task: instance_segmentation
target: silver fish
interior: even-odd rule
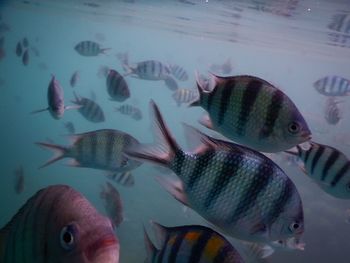
[[[84,196],[69,186],[63,185],[53,185],[40,190],[27,201],[5,227],[0,230],[0,262],[5,263],[19,262],[38,263],[58,262],[73,263],[119,263],[119,243],[118,239],[115,235],[111,222],[108,218],[101,215],[97,211]]]
[[[102,188],[100,194],[100,198],[104,200],[104,207],[109,218],[110,218],[114,225],[114,227],[118,228],[121,223],[122,223],[124,219],[123,214],[123,206],[120,195],[118,191],[113,185],[108,182],[107,182],[105,186],[102,186]]]
[[[184,89],[179,89],[173,93],[172,98],[176,101],[177,105],[177,106],[181,106],[182,103],[187,103],[192,102],[197,99],[198,99],[199,95],[197,91],[196,90]]]
[[[107,90],[109,95],[110,95],[111,99],[119,102],[123,102],[124,101],[130,97],[130,91],[128,86],[125,80],[122,75],[121,75],[115,70],[109,70],[109,72],[106,81]]]
[[[172,75],[175,76],[176,79],[182,81],[187,81],[188,79],[189,78],[187,73],[185,69],[175,64],[173,64],[169,66],[171,71]]]
[[[304,231],[303,207],[300,196],[295,186],[283,170],[263,154],[248,148],[232,143],[212,138],[187,125],[186,127],[192,139],[200,142],[199,147],[193,152],[184,152],[173,138],[166,125],[157,106],[151,102],[157,129],[155,134],[159,135],[157,145],[136,145],[125,150],[126,155],[137,160],[150,162],[170,168],[180,178],[180,182],[173,182],[165,177],[157,177],[159,183],[178,200],[198,213],[211,223],[220,228],[223,232],[236,238],[254,242],[262,242],[266,243],[292,237],[300,237]]]
[[[103,129],[94,131],[70,136],[72,143],[70,146],[63,146],[51,144],[43,142],[37,144],[53,151],[55,154],[52,158],[39,168],[45,167],[63,158],[72,158],[73,160],[70,166],[80,167],[84,167],[104,170],[108,171],[121,172],[129,171],[141,165],[141,163],[137,161],[131,160],[124,155],[124,150],[133,145],[140,144],[135,138],[128,134],[117,130],[107,129]]]
[[[78,43],[74,48],[80,55],[85,56],[97,56],[102,53],[106,53],[104,52],[108,50],[111,48],[101,48],[99,44],[95,42],[91,41],[82,41]]]
[[[124,76],[130,75],[144,80],[166,80],[169,76],[171,73],[171,71],[169,67],[161,62],[154,60],[146,60],[148,61],[144,61],[131,65],[123,64],[123,66],[126,71],[125,75]]]
[[[214,87],[209,93],[207,88],[201,86],[201,83],[197,79],[197,85],[199,93],[199,99],[193,102],[190,106],[200,106],[206,110],[209,114],[213,129],[231,140],[259,151],[266,152],[277,152],[289,149],[294,146],[310,139],[311,133],[306,122],[296,106],[287,95],[266,81],[257,77],[241,75],[243,76],[222,77],[213,75]]]
[[[316,81],[313,85],[316,90],[321,94],[327,96],[346,96],[350,95],[350,80],[339,76],[327,76],[320,79]]]
[[[77,105],[81,106],[78,110],[85,119],[91,122],[96,123],[104,122],[105,120],[105,116],[102,108],[95,102],[94,101],[84,97],[78,96],[74,91],[75,100],[71,102]]]

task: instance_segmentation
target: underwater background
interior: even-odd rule
[[[349,97],[341,97],[342,119],[335,125],[327,123],[324,117],[326,97],[318,93],[312,84],[323,77],[337,75],[350,79],[350,2],[346,0],[326,1],[301,0],[287,1],[221,1],[217,0],[151,1],[144,0],[124,1],[68,1],[2,0],[0,6],[0,37],[4,37],[0,60],[0,118],[1,122],[0,151],[1,174],[0,181],[0,226],[5,225],[31,195],[43,187],[54,184],[68,184],[84,194],[101,213],[106,213],[100,196],[101,186],[107,181],[106,172],[93,169],[69,167],[65,159],[42,169],[37,168],[50,158],[51,153],[41,149],[33,143],[49,139],[60,145],[70,145],[64,123],[69,121],[74,124],[76,133],[108,128],[120,130],[130,134],[143,143],[153,142],[153,132],[149,115],[149,102],[152,98],[159,107],[173,135],[183,147],[187,147],[181,123],[184,122],[195,126],[209,134],[213,134],[197,122],[205,111],[200,108],[178,107],[172,96],[173,92],[161,81],[147,81],[125,76],[131,95],[127,102],[139,108],[144,116],[140,121],[114,111],[121,103],[110,100],[106,90],[106,78],[98,74],[102,65],[123,72],[118,54],[127,53],[130,61],[135,62],[152,59],[181,66],[188,72],[189,80],[177,82],[180,88],[195,89],[195,70],[207,76],[212,64],[220,65],[229,59],[233,69],[228,75],[253,75],[267,80],[286,93],[297,106],[307,121],[315,141],[335,147],[350,157],[350,136]],[[324,192],[296,166],[290,165],[277,156],[276,161],[296,185],[303,202],[305,217],[304,251],[276,251],[267,262],[329,262],[346,263],[350,261],[349,243],[350,231],[349,200],[336,199]],[[143,225],[147,226],[150,219],[167,226],[194,224],[208,225],[196,212],[187,209],[170,195],[154,180],[154,176],[163,173],[146,163],[131,172],[136,182],[132,187],[125,187],[115,184],[122,198],[125,220],[116,231],[121,247],[121,262],[144,262],[146,255],[143,238]],[[47,113],[31,115],[31,111],[45,107],[47,87],[53,73],[63,87],[66,104],[71,106],[74,99],[73,90],[82,96],[90,97],[91,91],[96,95],[96,102],[103,108],[106,120],[101,123],[93,123],[86,120],[75,110],[67,110],[61,120],[55,120]],[[104,48],[111,48],[104,53],[94,57],[80,56],[74,49],[75,44],[84,40],[96,41]],[[29,60],[26,66],[16,54],[16,44],[25,37],[29,40]],[[16,195],[14,170],[21,165],[24,172],[24,191]],[[330,26],[336,14],[344,14],[348,16],[337,30]],[[77,69],[81,77],[74,89],[70,85],[70,78]]]

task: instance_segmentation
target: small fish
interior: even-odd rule
[[[52,158],[39,168],[45,167],[63,158],[72,158],[73,160],[70,165],[74,167],[84,167],[98,169],[107,171],[122,172],[129,171],[136,168],[142,164],[137,161],[131,160],[124,155],[124,151],[129,147],[140,143],[135,138],[128,134],[118,130],[107,129],[103,129],[90,132],[72,135],[70,136],[72,144],[68,146],[63,146],[46,143],[44,142],[35,144],[51,150],[56,154]]]
[[[24,170],[22,165],[21,165],[14,171],[15,181],[14,188],[16,193],[19,194],[23,192],[24,188]]]
[[[123,215],[123,206],[120,195],[118,191],[113,185],[108,182],[107,181],[106,186],[102,186],[102,188],[100,194],[100,198],[105,200],[104,201],[104,207],[108,216],[111,220],[114,225],[115,228],[118,228],[119,226],[123,221],[124,220]]]
[[[350,95],[350,80],[339,76],[327,76],[325,77],[320,79],[316,81],[313,85],[316,90],[321,94],[327,96],[346,96]]]
[[[131,116],[133,119],[138,121],[142,119],[143,117],[141,110],[138,108],[136,108],[134,112]]]
[[[72,75],[70,79],[70,84],[73,89],[77,84],[77,82],[78,82],[80,78],[80,74],[78,70],[76,71],[72,74]]]
[[[82,41],[78,43],[74,48],[78,53],[79,54],[83,56],[97,56],[102,53],[105,54],[105,51],[109,50],[111,48],[101,48],[99,44],[95,42],[91,41]]]
[[[119,107],[115,107],[115,111],[118,112],[119,112],[124,115],[127,115],[131,117],[136,120],[141,120],[142,118],[142,113],[140,109],[131,105],[132,104],[124,104]]]
[[[185,69],[175,64],[173,64],[169,66],[171,71],[172,75],[175,76],[176,79],[182,81],[187,81],[189,77]]]
[[[305,166],[300,168],[313,180],[327,193],[337,198],[346,199],[350,199],[350,162],[346,155],[337,149],[327,145],[323,145],[312,141],[309,148],[305,149],[300,146],[296,146],[297,152],[291,151],[286,152],[298,156],[302,161]]]
[[[110,95],[111,99],[119,102],[123,102],[124,101],[130,97],[130,91],[128,86],[125,80],[122,75],[121,75],[115,70],[109,70],[109,72],[106,81],[107,90],[109,95]]]
[[[22,59],[23,66],[24,64],[26,67],[29,63],[29,52],[27,48],[23,54]]]
[[[91,122],[97,123],[104,122],[105,120],[105,116],[102,108],[95,102],[94,101],[84,97],[78,96],[74,91],[75,100],[71,102],[73,103],[80,106],[81,106],[78,110],[85,119]]]
[[[48,103],[48,108],[37,110],[30,113],[33,114],[41,112],[48,110],[53,118],[55,119],[59,119],[63,117],[64,113],[65,110],[72,109],[77,109],[81,106],[65,106],[64,103],[64,97],[63,90],[59,83],[56,79],[54,75],[52,75],[52,77],[48,87],[47,97]]]
[[[53,185],[40,190],[26,202],[6,225],[0,231],[0,262],[4,263],[17,262],[39,263],[50,262],[83,263],[119,263],[119,243],[118,239],[115,235],[111,221],[106,217],[102,216],[90,203],[84,196],[69,186],[63,185]]]
[[[178,89],[178,85],[175,79],[174,79],[170,76],[168,76],[164,81],[165,85],[172,91],[176,91]]]
[[[27,38],[25,36],[22,41],[22,43],[24,48],[28,48],[29,46],[29,42]]]
[[[177,106],[181,106],[182,103],[187,103],[192,102],[197,99],[198,99],[199,94],[198,93],[196,90],[184,89],[179,89],[173,93],[172,98],[176,101],[177,105]]]
[[[84,3],[83,4],[83,5],[94,8],[100,7],[100,5],[92,2],[86,2]]]
[[[333,125],[335,125],[339,123],[339,122],[342,118],[342,114],[340,109],[338,105],[341,102],[335,100],[334,97],[328,97],[325,108],[324,113],[325,120],[326,120],[328,124]]]
[[[348,13],[339,13],[341,14],[337,14],[332,17],[332,21],[328,24],[328,28],[335,31],[347,34],[350,33],[350,14]]]
[[[135,183],[134,177],[132,175],[130,171],[125,171],[127,172],[119,173],[110,173],[106,176],[110,179],[121,185],[126,187],[130,187],[134,185]]]
[[[21,57],[23,53],[22,45],[21,42],[18,42],[16,46],[16,55],[19,57]]]
[[[133,65],[123,64],[124,69],[126,72],[124,76],[132,75],[130,76],[135,77],[136,77],[140,79],[147,80],[166,80],[169,76],[171,73],[171,71],[169,67],[161,62],[154,60],[146,60],[148,61],[143,61],[135,64]]]
[[[232,66],[230,58],[229,58],[222,64],[212,64],[210,67],[210,71],[220,74],[225,74],[223,75],[230,74],[232,71]]]
[[[279,166],[264,155],[251,149],[229,142],[212,138],[187,125],[185,127],[188,135],[192,141],[196,140],[199,144],[196,150],[191,152],[184,152],[173,138],[166,125],[157,106],[151,102],[156,129],[156,145],[141,144],[133,146],[125,150],[126,155],[136,160],[150,162],[170,168],[179,177],[180,181],[175,182],[165,177],[157,177],[158,182],[176,199],[198,213],[208,221],[219,228],[226,234],[236,238],[253,242],[262,242],[267,243],[282,239],[283,240],[294,236],[299,237],[303,234],[304,230],[303,208],[300,196],[294,184]]]
[[[75,134],[75,128],[73,123],[69,121],[70,122],[66,122],[65,121],[64,126],[70,135],[71,134]]]
[[[202,87],[197,76],[197,85],[199,93],[199,99],[190,104],[190,106],[200,106],[208,112],[214,130],[220,133],[229,139],[258,151],[267,152],[277,152],[289,149],[294,146],[309,140],[311,136],[311,133],[306,122],[296,106],[287,95],[266,81],[257,77],[241,75],[243,76],[222,77],[212,74],[214,83],[214,87],[210,92],[204,87]]]

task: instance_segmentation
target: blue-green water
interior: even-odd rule
[[[187,4],[180,1],[94,1],[99,6],[93,7],[84,4],[92,1],[5,1],[0,5],[1,21],[9,26],[9,30],[1,30],[0,35],[5,37],[5,57],[0,60],[0,115],[1,119],[0,154],[1,171],[0,186],[0,226],[4,225],[30,196],[42,187],[58,183],[70,185],[83,193],[101,212],[105,213],[102,201],[99,196],[100,186],[106,181],[105,172],[91,169],[68,167],[65,159],[39,171],[38,167],[51,157],[50,152],[41,149],[33,143],[51,138],[57,144],[68,145],[69,141],[63,124],[67,121],[73,122],[78,133],[105,128],[119,129],[132,135],[141,142],[152,142],[153,138],[148,104],[152,98],[159,106],[169,127],[178,141],[185,147],[185,140],[181,122],[185,122],[204,129],[196,122],[205,111],[198,108],[177,107],[170,91],[162,81],[148,81],[127,77],[132,96],[127,102],[137,106],[142,110],[144,118],[139,122],[113,111],[119,103],[110,101],[106,89],[105,79],[97,76],[98,68],[102,65],[124,72],[116,55],[122,52],[128,52],[131,63],[152,59],[183,66],[191,77],[187,82],[177,82],[181,88],[193,88],[195,84],[194,70],[206,74],[210,64],[220,64],[230,57],[233,67],[232,74],[246,74],[258,76],[269,81],[279,87],[293,100],[305,117],[313,133],[313,140],[336,147],[350,157],[349,116],[349,99],[344,97],[341,107],[344,118],[335,126],[328,125],[323,117],[325,98],[316,92],[312,85],[314,81],[328,75],[338,75],[350,79],[350,40],[341,44],[329,38],[329,34],[334,32],[327,27],[333,15],[342,12],[350,13],[350,3],[346,1],[296,1],[295,10],[288,10],[288,16],[278,12],[282,5],[292,1],[228,1],[193,1]],[[349,201],[336,199],[326,194],[297,168],[278,162],[295,183],[303,200],[305,215],[305,251],[277,252],[269,258],[269,262],[349,262],[348,242],[350,235],[350,225],[346,223]],[[155,182],[153,176],[161,174],[150,165],[145,164],[133,171],[136,182],[132,188],[117,186],[122,197],[126,219],[117,230],[121,245],[121,262],[144,262],[145,254],[142,226],[152,219],[165,225],[206,224],[204,220],[193,211],[184,212],[183,207]],[[87,121],[76,110],[67,110],[62,120],[55,120],[47,113],[30,115],[30,111],[46,107],[46,91],[53,73],[64,88],[66,104],[71,105],[70,100],[75,99],[68,81],[75,70],[80,70],[80,80],[74,89],[81,95],[88,97],[92,89],[96,93],[98,102],[105,111],[106,121],[100,124],[94,124]],[[81,57],[73,48],[81,40],[92,40],[111,50],[96,57]],[[40,51],[39,57],[31,51],[29,65],[25,67],[15,53],[16,43],[26,36],[32,46]],[[25,168],[25,190],[20,196],[15,193],[13,170],[21,164]],[[97,33],[103,36],[96,40]]]

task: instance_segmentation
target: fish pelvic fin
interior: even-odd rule
[[[157,176],[156,179],[160,185],[176,199],[184,205],[188,207],[190,207],[188,200],[188,198],[184,190],[184,188],[182,182],[178,180],[178,181],[164,177],[165,176]]]
[[[152,258],[153,260],[158,252],[158,250],[152,242],[149,237],[145,228],[145,226],[143,226],[144,236],[144,240],[146,249],[147,257],[145,261],[143,262],[148,263],[153,263]]]
[[[37,110],[30,112],[30,114],[34,114],[46,111],[50,110],[49,109],[49,107],[46,108]]]
[[[141,144],[129,147],[124,151],[127,156],[133,159],[140,161],[148,161],[156,164],[163,165],[169,167],[171,162],[175,156],[176,153],[182,152],[182,151],[173,137],[164,121],[162,116],[158,107],[152,99],[150,105],[152,113],[155,133],[155,144],[151,145],[145,144]]]
[[[53,144],[51,144],[43,142],[37,142],[36,144],[43,147],[51,150],[54,152],[54,156],[45,163],[39,167],[39,169],[43,168],[53,163],[66,157],[67,157],[68,149],[67,147]]]

